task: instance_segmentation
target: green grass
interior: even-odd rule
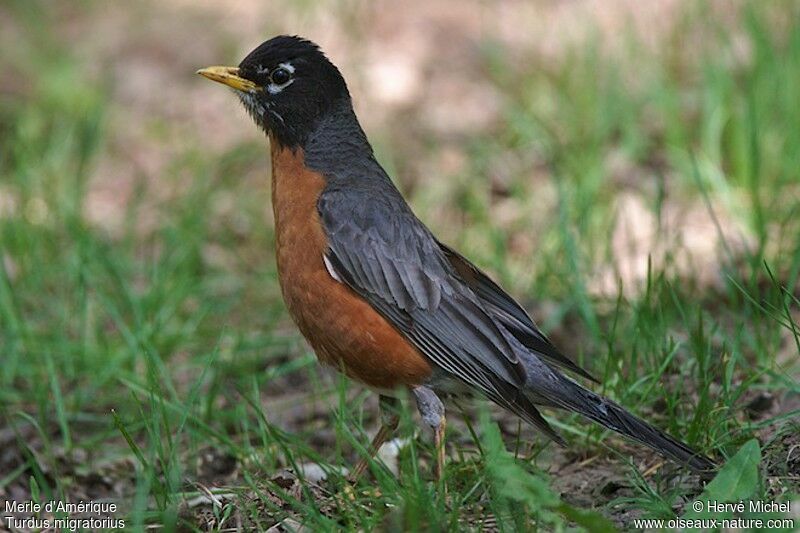
[[[445,481],[432,481],[430,434],[420,431],[407,401],[399,434],[413,437],[399,456],[399,477],[376,465],[349,497],[338,468],[352,465],[376,426],[373,398],[362,389],[320,373],[313,357],[286,316],[276,279],[271,228],[266,222],[265,150],[254,126],[251,141],[222,152],[188,148],[171,160],[157,182],[137,179],[124,209],[123,231],[113,231],[86,218],[89,180],[99,160],[116,154],[107,141],[116,122],[110,104],[112,83],[46,30],[57,20],[27,1],[3,8],[25,35],[0,62],[22,85],[0,84],[0,421],[13,460],[0,465],[0,495],[20,486],[38,500],[87,497],[94,475],[110,479],[102,494],[120,502],[129,526],[200,527],[197,515],[185,502],[204,493],[200,460],[210,449],[235,460],[238,468],[210,513],[216,524],[232,528],[236,516],[263,530],[287,516],[298,517],[315,530],[376,528],[457,530],[493,515],[503,531],[528,528],[610,530],[622,510],[657,519],[680,516],[703,489],[694,479],[680,481],[669,467],[643,476],[628,459],[647,455],[600,430],[561,412],[551,419],[582,459],[609,460],[629,490],[586,506],[552,488],[559,475],[548,470],[558,454],[544,440],[503,435],[483,408],[470,425],[452,424]],[[505,97],[502,122],[463,141],[468,164],[430,199],[428,182],[417,183],[410,201],[434,230],[486,268],[540,317],[541,325],[603,381],[602,392],[722,461],[747,447],[724,475],[743,480],[737,494],[713,493],[716,498],[797,499],[799,473],[787,461],[789,438],[798,432],[797,411],[783,405],[798,392],[800,236],[800,13],[795,2],[751,3],[733,25],[690,3],[683,22],[658,54],[625,36],[619,51],[607,54],[598,47],[576,48],[557,64],[532,54],[523,61],[488,40],[481,51],[487,74]],[[618,273],[610,240],[617,218],[615,199],[633,191],[658,222],[665,220],[664,205],[698,205],[725,237],[711,266],[682,269],[680,243],[650,258],[643,288],[600,297],[591,285],[599,271]],[[274,480],[276,472],[310,462],[329,468],[329,480],[319,489],[301,479],[297,486]],[[753,237],[745,247],[730,241],[715,210],[723,208]],[[761,392],[772,394],[778,407],[755,419],[746,415],[746,406]],[[486,178],[498,168],[498,154],[510,161],[502,192],[494,191]],[[387,152],[394,132],[374,133],[385,160],[408,161],[414,156]],[[500,200],[515,214],[498,226],[493,219]],[[311,415],[286,424],[299,401]],[[700,34],[702,46],[684,46],[680,38]],[[421,140],[432,153],[442,147],[434,137]],[[743,42],[749,59],[735,60]]]

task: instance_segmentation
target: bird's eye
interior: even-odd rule
[[[291,74],[287,68],[281,67],[277,67],[270,75],[270,81],[276,85],[280,86],[286,84],[291,78]]]

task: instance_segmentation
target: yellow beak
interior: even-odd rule
[[[238,67],[214,66],[198,70],[197,73],[209,79],[229,86],[236,90],[250,92],[260,89],[255,83],[240,76]]]

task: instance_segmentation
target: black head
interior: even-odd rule
[[[313,42],[296,36],[277,36],[263,43],[250,53],[236,68],[226,67],[212,67],[198,71],[202,75],[230,86],[235,89],[240,99],[259,126],[276,138],[282,145],[291,147],[303,145],[322,117],[342,103],[349,105],[349,94],[342,75]]]

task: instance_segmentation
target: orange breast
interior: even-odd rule
[[[272,138],[272,199],[276,230],[277,265],[282,293],[291,316],[322,362],[335,366],[351,377],[377,389],[386,389],[422,384],[432,371],[428,360],[413,347],[381,316],[350,289],[333,278],[326,269],[323,259],[327,241],[317,210],[317,201],[326,181],[323,176],[306,168],[302,151],[283,148]]]

